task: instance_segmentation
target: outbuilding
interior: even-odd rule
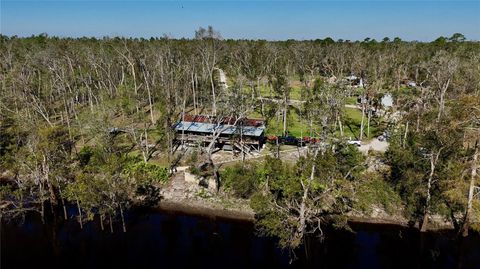
[[[260,150],[264,141],[265,128],[264,121],[260,119],[253,119],[245,118],[237,119],[233,117],[224,117],[220,118],[208,115],[185,115],[181,120],[176,123],[173,127],[176,133],[176,141],[183,143],[190,143],[208,145],[215,139],[216,146],[222,148],[227,145],[226,149],[236,148],[243,151]]]

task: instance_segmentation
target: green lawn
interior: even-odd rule
[[[351,97],[347,97],[346,100],[346,104],[352,105],[356,105],[357,103],[357,97],[355,96]]]
[[[345,113],[342,120],[343,128],[345,137],[350,137],[353,139],[358,139],[360,135],[361,119],[362,121],[362,114],[360,110],[355,108],[345,108]],[[310,136],[310,129],[308,124],[305,120],[301,120],[297,112],[297,110],[291,107],[287,119],[287,129],[290,135],[298,137],[305,136]],[[364,139],[369,139],[377,136],[381,134],[385,128],[385,123],[380,118],[372,118],[370,124],[370,136],[367,138],[367,118],[365,115],[364,124]],[[271,119],[268,123],[266,134],[269,135],[282,135],[283,131],[283,120],[281,116],[280,117]],[[302,100],[302,91],[305,89],[298,83],[293,83],[290,94],[290,99],[295,100]],[[262,97],[271,98],[281,98],[281,96],[277,96],[274,90],[267,86],[261,85],[258,88]],[[346,97],[346,104],[351,105],[357,104],[357,96]],[[255,118],[261,118],[260,113],[255,112],[248,116]],[[319,128],[318,126],[313,127],[313,133],[318,132]],[[336,130],[337,135],[340,135],[340,131]]]
[[[310,129],[308,124],[305,120],[301,120],[298,114],[295,109],[290,108],[289,113],[287,117],[287,130],[290,135],[297,137],[310,136]],[[273,118],[268,124],[266,133],[269,135],[282,135],[283,131],[283,117],[277,118]],[[314,126],[314,132],[316,128],[318,131],[318,127]]]
[[[362,114],[360,110],[355,108],[345,108],[345,117],[348,118],[349,118],[360,124],[362,116]]]
[[[281,98],[280,96],[276,95],[275,91],[272,89],[270,87],[261,85],[259,88],[260,92],[260,94],[262,97],[269,98],[273,97],[274,98]],[[295,100],[302,100],[301,96],[302,90],[305,88],[296,86],[291,88],[290,97],[290,99]]]
[[[351,108],[345,108],[345,114],[343,122],[344,126],[344,136],[353,138],[358,139],[360,135],[361,124],[362,114],[359,109]],[[386,124],[382,119],[376,118],[372,118],[370,122],[370,138],[376,137],[382,133],[386,126]],[[365,115],[364,124],[364,137],[367,138],[367,115]]]
[[[345,137],[350,137],[353,139],[358,139],[360,132],[362,114],[359,109],[351,108],[345,108],[345,113],[342,121]],[[297,137],[306,136],[310,136],[310,129],[308,123],[305,119],[301,120],[296,109],[290,108],[287,120],[287,129],[291,135]],[[268,123],[266,134],[269,135],[282,135],[283,129],[283,119],[280,115],[277,120],[277,117],[271,119]],[[386,125],[380,118],[372,118],[370,124],[370,138],[376,137],[382,133]],[[365,115],[364,138],[367,139],[367,118]],[[248,116],[254,118],[261,118],[261,115],[256,111]],[[319,131],[319,127],[314,124],[313,129],[314,133]],[[336,130],[337,135],[340,135],[340,131]]]

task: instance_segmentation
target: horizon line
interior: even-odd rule
[[[452,33],[451,36],[439,36],[431,41],[426,41],[411,39],[404,39],[398,36],[392,37],[387,36],[380,39],[372,38],[367,36],[363,40],[357,39],[352,39],[334,38],[329,36],[325,37],[299,39],[297,38],[276,39],[258,38],[222,38],[219,40],[232,41],[264,41],[275,42],[298,41],[323,41],[331,39],[334,43],[354,43],[358,42],[363,43],[373,42],[374,41],[378,43],[394,43],[394,39],[399,38],[400,42],[419,43],[431,43],[443,37],[449,43],[456,43],[447,40],[454,35],[458,33]],[[170,33],[165,33],[158,36],[136,36],[114,35],[91,36],[85,35],[53,35],[46,32],[28,35],[4,34],[0,32],[0,35],[10,38],[18,38],[22,39],[39,37],[44,36],[48,38],[69,39],[80,39],[84,38],[100,40],[107,39],[138,39],[149,40],[153,39],[158,40],[195,40],[195,37],[176,37]],[[480,40],[474,39],[469,39],[465,36],[466,39],[461,42],[470,42],[475,43],[480,42]],[[388,42],[383,41],[384,38],[389,38]],[[365,40],[369,39],[369,41]]]

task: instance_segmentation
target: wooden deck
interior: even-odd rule
[[[257,140],[246,137],[244,137],[241,140],[240,137],[219,137],[216,139],[216,143],[218,146],[229,145],[241,151],[244,151],[248,153],[253,150],[259,151],[261,147],[262,143],[261,139]],[[184,143],[191,144],[195,144],[206,145],[210,143],[215,136],[209,135],[204,135],[186,134],[176,133],[176,142],[180,144]]]

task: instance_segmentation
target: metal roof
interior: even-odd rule
[[[215,116],[207,115],[193,115],[185,114],[181,119],[182,121],[189,122],[213,123],[229,124],[232,125],[237,121],[237,118],[233,117],[223,117],[217,120]],[[244,118],[238,119],[237,125],[249,126],[260,127],[264,126],[265,124],[263,119],[256,119],[248,118],[242,117]],[[218,121],[221,120],[220,122]]]
[[[240,134],[241,131],[244,136],[260,136],[264,133],[264,128],[255,127],[251,126],[244,126],[242,127],[230,125],[224,125],[222,124],[218,125],[210,123],[180,121],[173,126],[176,131],[183,131],[203,133],[212,133],[216,130],[222,131],[222,134],[229,135],[236,134]]]

